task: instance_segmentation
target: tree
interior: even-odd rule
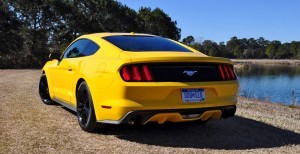
[[[228,41],[227,42],[226,49],[230,54],[231,52],[233,56],[234,55],[235,58],[240,58],[238,57],[236,56],[239,55],[240,50],[237,50],[240,48],[236,46],[239,46],[240,43],[237,37],[235,36],[233,37]]]
[[[267,47],[266,50],[266,54],[268,57],[268,58],[272,59],[277,58],[276,55],[276,51],[277,53],[279,46],[280,48],[281,42],[276,40],[271,42],[270,43]]]
[[[220,55],[220,51],[219,50],[218,45],[217,43],[210,40],[204,40],[202,44],[204,52],[209,55],[212,56],[218,56]]]
[[[299,58],[300,60],[300,42],[292,41],[290,44],[289,50],[290,52],[290,56],[289,57],[295,58]]]
[[[266,40],[262,37],[259,37],[256,42],[257,42],[258,46],[258,48],[256,49],[258,53],[258,57],[256,58],[265,58],[267,57],[265,53],[266,48],[270,42],[271,41]]]
[[[176,40],[179,40],[181,36],[180,34],[181,30],[181,29],[176,27],[177,23],[176,21],[172,21],[170,17],[160,9],[158,8],[153,9],[155,10],[151,10],[151,8],[147,7],[141,7],[138,12],[139,17],[140,15],[141,20],[141,24],[144,25],[144,29],[142,32],[158,35]]]
[[[0,41],[1,39],[0,48],[0,56],[3,54],[10,54],[21,51],[23,47],[23,38],[20,33],[22,26],[23,26],[21,21],[19,20],[14,12],[14,11],[6,1],[0,0]]]
[[[182,43],[186,44],[187,45],[191,45],[195,43],[195,40],[193,36],[187,36],[187,37],[183,39]]]

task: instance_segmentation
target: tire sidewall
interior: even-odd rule
[[[39,86],[39,95],[43,103],[48,105],[52,105],[53,103],[50,96],[49,87],[47,78],[45,74],[44,74],[40,77]],[[48,88],[49,99],[46,99],[42,97],[40,93],[40,89],[41,83],[44,79],[45,80]]]
[[[80,122],[79,118],[79,114],[77,111],[77,118],[80,126],[83,130],[88,131],[92,128],[95,127],[95,125],[94,127],[96,121],[95,116],[93,104],[93,102],[89,88],[86,82],[84,80],[83,83],[82,81],[78,87],[77,92],[82,88],[85,88],[87,91],[88,98],[89,100],[89,104],[90,108],[89,109],[89,113],[87,121],[88,122],[84,125]],[[76,100],[78,100],[78,93],[76,93]],[[77,102],[78,104],[78,101]]]

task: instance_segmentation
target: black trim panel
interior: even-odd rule
[[[77,112],[76,109],[76,107],[71,105],[72,104],[66,103],[66,102],[62,100],[57,98],[53,98],[52,100],[65,107],[75,112]]]

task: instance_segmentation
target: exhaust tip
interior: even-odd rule
[[[142,116],[138,115],[131,117],[128,121],[127,123],[130,125],[141,124],[143,119]]]
[[[129,125],[134,125],[136,123],[134,121],[130,119],[128,122]]]
[[[222,116],[224,119],[234,116],[236,111],[236,106],[229,106],[231,107],[227,107],[222,110]]]

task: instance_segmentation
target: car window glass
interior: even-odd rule
[[[99,46],[95,43],[87,39],[80,39],[71,45],[64,54],[63,58],[71,58],[87,56],[94,54],[99,48]]]
[[[136,36],[120,35],[118,36],[110,36],[104,37],[105,40],[113,44],[121,49],[125,51],[131,51],[135,52],[144,51],[164,51],[187,52],[191,52],[190,50],[174,42],[167,39],[161,37],[151,36]]]
[[[78,57],[78,56],[83,50],[88,42],[85,40],[79,40],[77,41],[70,46],[65,53],[63,58],[71,58]]]
[[[99,48],[99,46],[95,43],[91,41],[87,40],[88,42],[83,50],[80,55],[81,56],[86,56],[93,55]]]

